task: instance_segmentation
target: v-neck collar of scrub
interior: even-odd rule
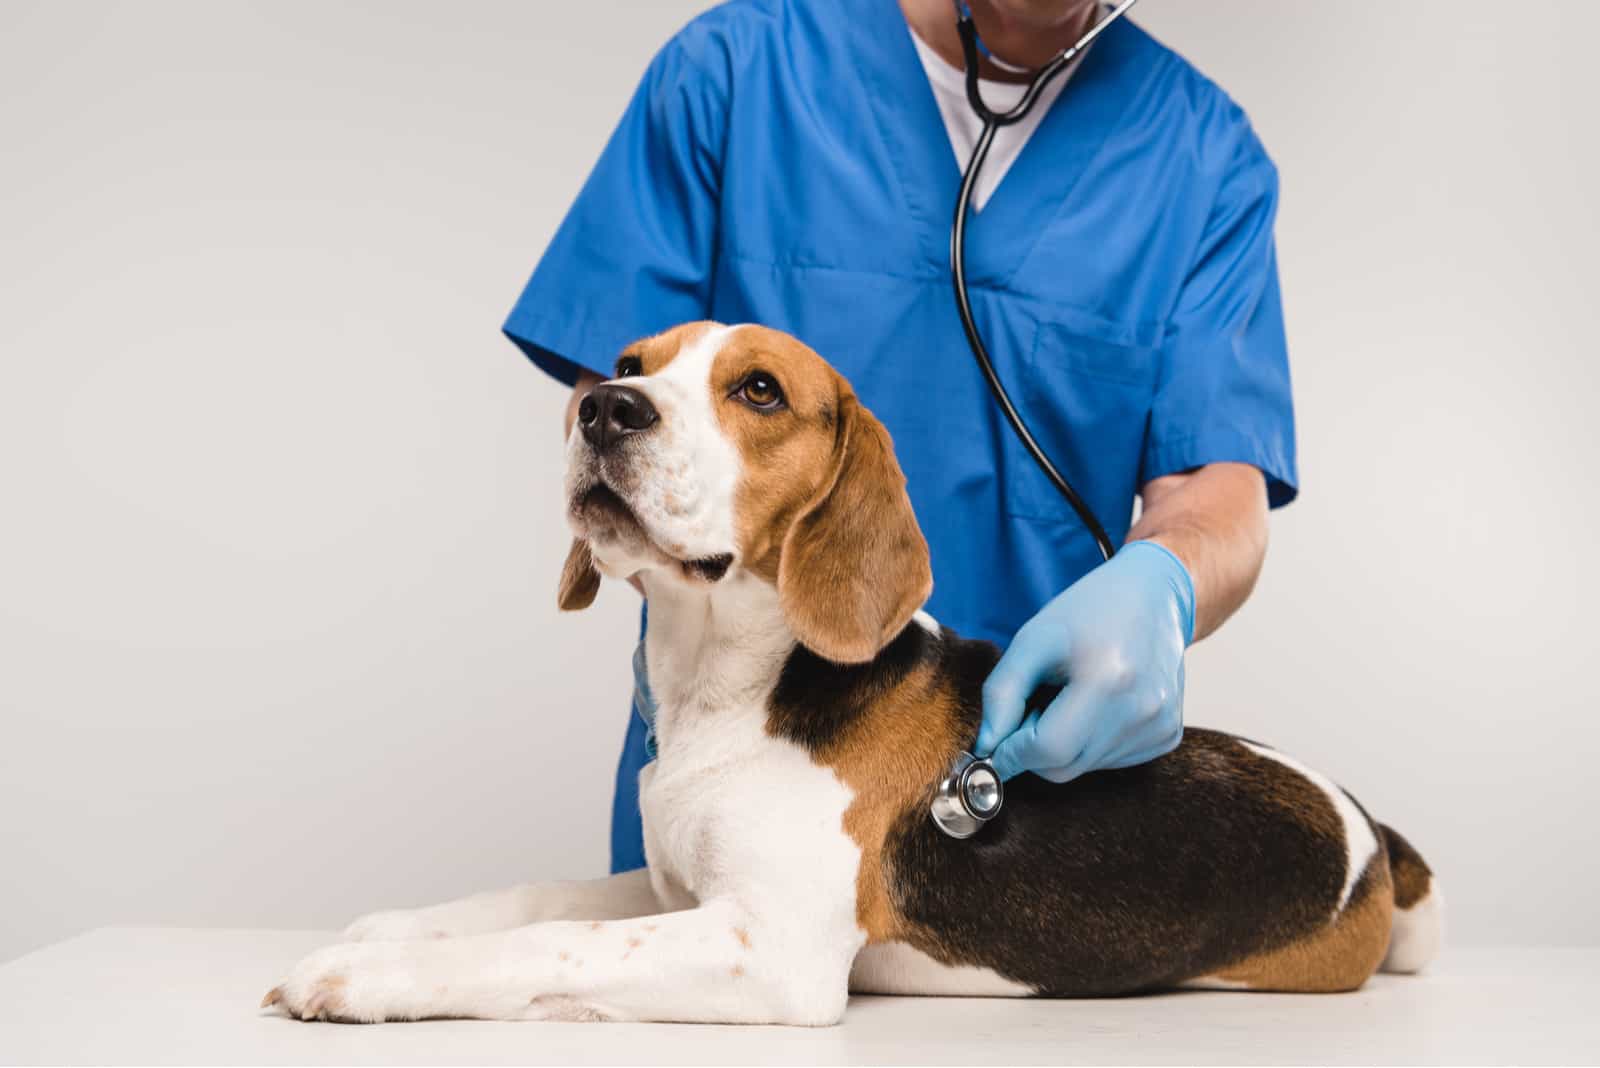
[[[981,121],[966,101],[966,78],[963,70],[953,66],[913,30],[912,41],[935,95],[957,165],[964,166],[981,132]],[[997,131],[982,173],[974,189],[972,208],[975,219],[1002,183],[1014,163],[1076,71],[1078,65],[1076,61],[1044,88],[1031,111],[1018,122]],[[980,78],[979,89],[988,106],[997,111],[1008,111],[1020,101],[1028,86],[1026,82],[1004,82]]]
[[[1068,206],[1072,190],[1143,82],[1126,77],[1125,67],[1133,58],[1135,29],[1122,18],[1104,32],[1073,74],[1071,83],[1051,107],[984,208],[969,225],[967,255],[969,281],[974,287],[1007,287],[1058,214]],[[962,177],[935,96],[898,3],[878,0],[861,6],[864,15],[851,34],[862,88],[894,168],[903,200],[913,223],[918,226],[923,260],[917,273],[949,273],[949,230]]]

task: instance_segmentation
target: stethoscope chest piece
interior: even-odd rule
[[[959,755],[949,775],[939,784],[930,808],[932,819],[943,833],[957,839],[970,838],[999,813],[1003,802],[1002,782],[990,762],[963,751]]]

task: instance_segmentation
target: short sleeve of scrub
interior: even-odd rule
[[[617,354],[626,343],[684,321],[707,318],[714,254],[727,83],[726,66],[694,54],[701,39],[690,26],[655,57],[595,167],[526,286],[502,330],[544,371],[571,386],[582,367],[608,377]]]
[[[1290,376],[1273,236],[1278,190],[1276,170],[1248,127],[1242,130],[1178,299],[1165,344],[1140,482],[1214,463],[1237,462],[1253,465],[1266,475],[1270,506],[1286,505],[1298,492]]]

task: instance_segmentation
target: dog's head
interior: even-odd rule
[[[562,609],[583,608],[593,600],[601,572],[619,578],[650,571],[666,581],[705,586],[744,572],[774,586],[784,615],[799,642],[826,659],[848,663],[869,660],[904,627],[932,589],[929,560],[886,429],[859,401],[846,381],[817,354],[790,336],[760,326],[701,323],[687,324],[627,347],[616,363],[616,376],[585,396],[567,443],[568,516],[575,538],[558,590]]]

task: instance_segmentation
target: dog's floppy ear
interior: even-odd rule
[[[777,585],[782,610],[801,644],[830,661],[849,664],[869,661],[902,630],[931,592],[932,578],[927,546],[916,521],[888,433],[878,420],[845,388],[840,399],[837,433],[829,471],[816,494],[801,510],[786,534],[780,556]]]
[[[587,607],[593,602],[602,578],[594,566],[588,541],[574,537],[561,574],[558,589],[558,607],[564,611],[576,611]]]

